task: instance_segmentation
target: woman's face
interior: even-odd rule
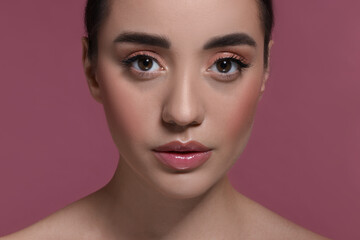
[[[90,84],[90,89],[94,97],[103,104],[109,126],[112,136],[121,156],[121,164],[127,164],[129,169],[152,187],[166,195],[176,198],[190,198],[202,194],[223,177],[241,154],[249,138],[257,105],[263,91],[266,78],[263,55],[264,35],[259,18],[258,6],[256,0],[182,0],[112,0],[110,11],[99,32],[97,65],[95,71],[96,84]],[[152,149],[175,140],[182,142],[197,141],[213,150],[211,156],[201,167],[185,172],[177,172],[163,166],[154,155]]]

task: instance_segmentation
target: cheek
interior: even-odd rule
[[[222,119],[222,122],[225,122],[224,126],[224,132],[227,134],[224,137],[224,141],[227,141],[229,146],[232,145],[239,145],[245,146],[249,137],[253,122],[260,94],[260,84],[259,78],[250,79],[239,87],[236,92],[231,98],[231,100],[228,104],[227,112],[222,115],[227,119]]]
[[[99,77],[101,80],[101,88],[103,101],[103,105],[110,131],[115,143],[119,149],[122,148],[129,148],[132,142],[140,142],[136,139],[141,139],[144,132],[144,119],[146,119],[146,110],[147,106],[139,105],[141,97],[138,91],[125,80],[120,78],[115,74],[111,74],[111,70],[107,71],[105,69],[104,73],[99,72]]]
[[[245,95],[239,96],[238,102],[235,102],[233,110],[231,114],[229,114],[228,124],[228,128],[227,132],[231,133],[231,138],[236,138],[240,131],[241,132],[245,131],[250,128],[253,122],[254,117],[257,105],[259,93],[254,91],[254,92],[249,91],[243,94]]]
[[[141,131],[139,121],[140,117],[136,110],[136,106],[134,106],[129,95],[118,89],[110,88],[108,89],[103,89],[107,92],[104,92],[104,103],[103,103],[106,116],[111,133],[115,142],[118,147],[126,144],[131,137],[138,136]]]

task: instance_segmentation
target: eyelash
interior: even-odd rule
[[[143,57],[148,57],[157,62],[157,60],[151,56],[146,54],[138,54],[140,55],[136,55],[132,57],[124,59],[125,60],[122,60],[123,65],[127,66],[128,67],[134,62],[140,58]]]
[[[160,73],[158,72],[151,72],[145,71],[133,70],[131,65],[139,59],[143,57],[147,57],[151,59],[159,65],[160,69],[164,70],[164,68],[155,57],[151,56],[147,54],[142,53],[137,55],[121,60],[122,65],[128,70],[131,70],[137,75],[141,78],[150,78],[154,77]],[[223,80],[230,80],[234,78],[234,75],[241,73],[246,69],[250,67],[250,64],[244,62],[244,60],[238,57],[240,56],[237,55],[233,55],[229,57],[220,57],[215,60],[209,69],[220,61],[228,60],[237,64],[238,68],[237,67],[238,72],[229,74],[227,73],[219,73],[221,72],[215,73]]]
[[[218,63],[220,61],[229,60],[238,64],[239,65],[238,69],[240,72],[244,70],[245,69],[250,67],[250,64],[245,63],[244,60],[240,59],[239,58],[237,55],[233,55],[229,57],[220,57],[214,61],[213,65]]]
[[[149,55],[144,53],[143,53],[121,60],[121,64],[126,68],[126,70],[132,71],[135,74],[140,78],[146,79],[150,79],[158,75],[159,73],[160,72],[156,72],[140,71],[132,68],[134,67],[130,66],[139,59],[143,57],[147,57],[151,59],[159,65],[160,69],[162,69],[163,71],[164,68],[155,57]]]
[[[230,82],[238,78],[241,73],[246,69],[250,67],[250,64],[244,62],[244,59],[239,56],[234,54],[234,55],[227,57],[221,57],[217,58],[208,70],[207,70],[211,75],[214,78],[221,81],[225,81]],[[233,72],[230,73],[226,72],[227,73],[218,72],[218,70],[217,69],[215,73],[212,69],[214,66],[216,69],[216,65],[221,61],[229,61],[233,64],[234,63],[237,64],[237,69]],[[231,64],[231,68],[229,71],[233,69],[233,65],[232,66]]]

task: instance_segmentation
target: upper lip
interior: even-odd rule
[[[152,150],[162,152],[203,152],[211,150],[211,149],[207,147],[196,141],[191,141],[184,143],[183,143],[179,141],[173,141],[166,144],[160,146]]]

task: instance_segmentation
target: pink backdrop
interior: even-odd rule
[[[276,0],[275,5],[277,17],[271,65],[271,73],[266,92],[259,107],[252,136],[247,148],[230,173],[233,185],[241,192],[281,215],[305,227],[334,239],[349,240],[360,239],[360,112],[360,39],[359,16],[360,2],[356,0],[332,0],[284,1]],[[82,70],[80,38],[83,34],[82,15],[85,1],[11,0],[0,0],[0,70],[1,74],[0,103],[0,236],[23,228],[103,186],[112,176],[117,160],[117,152],[112,142],[101,106],[91,99]]]

